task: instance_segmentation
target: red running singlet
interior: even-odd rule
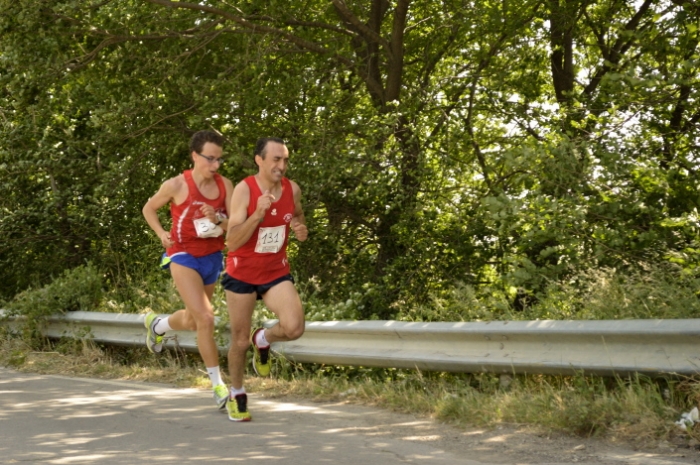
[[[178,205],[171,203],[170,210],[172,219],[171,238],[175,245],[165,250],[168,256],[181,252],[185,252],[195,257],[201,257],[225,249],[224,234],[217,237],[199,238],[193,221],[204,218],[199,208],[204,204],[210,204],[220,216],[226,217],[226,189],[223,180],[219,174],[213,175],[219,191],[217,199],[210,199],[203,196],[197,187],[193,179],[191,170],[186,170],[183,174],[188,186],[188,197],[185,201]]]
[[[289,274],[290,270],[286,252],[289,233],[291,229],[290,224],[295,208],[291,182],[286,178],[282,178],[282,193],[279,199],[272,203],[263,220],[257,227],[247,242],[236,250],[227,252],[226,272],[229,276],[249,284],[257,285],[266,284],[278,278]],[[258,199],[262,194],[254,175],[243,180],[249,187],[250,193],[247,213],[249,218],[255,211]]]

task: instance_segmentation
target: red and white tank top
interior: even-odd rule
[[[282,193],[279,199],[272,203],[263,220],[257,227],[247,242],[236,250],[228,252],[226,265],[226,271],[229,276],[247,283],[256,285],[265,284],[290,273],[290,269],[286,252],[289,233],[291,229],[290,224],[295,208],[291,182],[286,178],[281,178]],[[250,192],[249,203],[247,213],[249,218],[255,211],[258,199],[262,194],[254,175],[243,180],[249,187]]]
[[[218,174],[213,175],[219,191],[217,199],[210,199],[203,196],[197,187],[193,179],[191,170],[186,170],[183,174],[188,187],[188,198],[178,206],[171,202],[170,209],[172,219],[171,238],[175,245],[166,250],[168,257],[181,252],[185,252],[195,257],[201,257],[225,249],[224,234],[217,237],[198,237],[196,224],[200,224],[200,232],[203,224],[211,228],[214,224],[205,219],[199,208],[204,204],[210,204],[220,216],[226,217],[226,189],[222,177]]]

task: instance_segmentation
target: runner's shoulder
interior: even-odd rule
[[[234,193],[238,193],[241,195],[245,194],[246,195],[250,193],[250,188],[248,184],[247,184],[245,180],[241,181],[235,186]]]
[[[171,197],[175,197],[179,193],[187,190],[187,184],[185,180],[184,175],[181,174],[174,177],[170,178],[163,182],[160,189],[160,193],[166,194]]]
[[[301,189],[298,184],[294,181],[290,179],[287,180],[291,183],[290,184],[292,189],[292,191],[295,196],[299,196],[301,193]]]

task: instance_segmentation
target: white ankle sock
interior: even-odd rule
[[[165,318],[160,318],[157,322],[154,327],[154,331],[159,335],[163,335],[164,334],[168,331],[172,330],[168,322],[169,317],[163,317]]]
[[[265,337],[265,330],[263,329],[264,330],[260,331],[256,334],[255,341],[256,346],[264,348],[270,345],[266,338]]]
[[[220,384],[224,384],[221,378],[220,370],[219,366],[215,366],[217,367],[207,367],[206,369],[211,381],[212,385],[212,387],[215,387]]]
[[[244,387],[242,387],[239,389],[233,388],[235,387],[230,387],[230,395],[231,399],[236,398],[234,397],[240,394],[245,394],[246,392]]]

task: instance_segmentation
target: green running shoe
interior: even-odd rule
[[[263,328],[259,328],[252,331],[251,336],[251,343],[254,350],[254,354],[252,362],[253,368],[257,375],[263,377],[270,376],[271,366],[269,355],[270,355],[270,346],[263,348],[258,347],[255,343],[255,337],[257,332],[265,330]]]
[[[247,395],[245,393],[236,395],[234,399],[229,401],[227,404],[227,408],[229,420],[239,422],[250,421],[252,417],[251,416],[247,409]]]
[[[225,385],[221,384],[214,387],[213,391],[213,395],[215,402],[220,410],[224,409],[229,398],[229,393],[228,389]]]
[[[162,351],[163,343],[163,336],[156,334],[154,328],[160,318],[153,312],[151,310],[146,316],[144,320],[144,326],[147,328],[146,345],[148,349],[151,353],[159,353]]]

